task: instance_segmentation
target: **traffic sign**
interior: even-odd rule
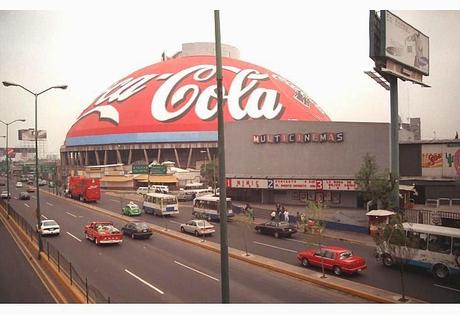
[[[147,174],[148,172],[148,165],[144,164],[140,164],[138,165],[132,165],[132,174]]]

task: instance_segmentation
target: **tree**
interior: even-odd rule
[[[210,161],[206,163],[202,164],[200,170],[200,174],[204,181],[207,186],[211,183],[213,188],[215,188],[216,184],[218,181],[218,172],[219,174],[217,161],[215,159]]]
[[[417,248],[419,239],[408,237],[402,225],[402,218],[398,213],[390,218],[389,223],[380,227],[374,238],[375,244],[376,242],[378,256],[384,265],[388,267],[392,266],[394,264],[398,264],[400,268],[401,292],[402,297],[398,300],[404,302],[408,301],[405,295],[404,268],[409,259],[413,258],[415,254],[414,248]]]
[[[306,201],[307,205],[306,206],[306,210],[307,216],[301,216],[303,217],[302,221],[299,225],[299,230],[305,234],[309,234],[315,236],[316,236],[320,252],[322,251],[322,236],[324,231],[326,227],[326,223],[322,219],[322,214],[323,204],[318,202]],[[322,257],[321,255],[322,278],[326,278],[325,273]]]
[[[355,176],[355,181],[362,196],[366,204],[370,201],[375,204],[380,204],[380,208],[387,209],[393,208],[390,199],[391,193],[395,184],[394,180],[390,173],[386,171],[380,173],[374,157],[368,154],[366,154],[363,159],[363,163],[359,171]]]

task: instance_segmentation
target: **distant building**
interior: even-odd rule
[[[421,140],[421,123],[420,118],[410,118],[409,123],[400,123],[399,140],[402,141],[406,141]]]

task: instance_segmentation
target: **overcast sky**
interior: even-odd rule
[[[321,106],[333,121],[390,122],[389,93],[362,72],[373,69],[373,62],[369,57],[369,36],[368,31],[369,9],[388,9],[430,37],[430,75],[423,80],[432,88],[423,88],[415,84],[399,81],[399,112],[403,122],[409,117],[421,117],[423,139],[442,138],[453,138],[456,131],[460,131],[460,35],[460,10],[460,1],[446,1],[443,7],[446,11],[421,11],[417,9],[433,9],[429,1],[408,1],[405,7],[390,1],[390,7],[375,6],[378,2],[366,1],[375,5],[345,6],[339,2],[332,6],[325,2],[320,5],[309,6],[307,2],[285,0],[274,3],[259,1],[226,1],[220,8],[222,42],[239,47],[242,60],[267,68],[293,81]],[[214,41],[213,5],[208,0],[197,6],[184,1],[147,6],[133,0],[132,7],[112,5],[109,1],[107,5],[62,7],[60,3],[46,2],[40,9],[54,8],[60,11],[12,11],[23,6],[10,7],[0,4],[4,10],[0,12],[0,80],[15,82],[37,92],[54,85],[67,84],[68,90],[51,90],[38,98],[38,128],[48,130],[48,153],[58,153],[68,130],[82,111],[108,87],[125,76],[141,68],[161,61],[162,51],[171,56],[180,49],[183,42]],[[19,146],[16,129],[34,127],[34,97],[19,88],[0,86],[0,120],[9,121],[19,118],[27,119],[27,123],[16,123],[10,126],[10,144]],[[5,134],[5,127],[0,124],[0,136]]]

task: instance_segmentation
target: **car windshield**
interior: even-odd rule
[[[288,227],[289,225],[289,223],[287,222],[279,222],[278,225],[280,227]]]
[[[198,221],[197,224],[197,226],[202,227],[211,227],[213,226],[206,221]]]
[[[353,256],[351,251],[347,251],[340,254],[340,259],[345,259],[349,258]]]
[[[45,221],[47,222],[43,222],[44,227],[45,226],[49,226],[56,225],[58,224],[54,221]]]
[[[147,229],[150,227],[145,223],[136,223],[135,226],[137,229]]]

